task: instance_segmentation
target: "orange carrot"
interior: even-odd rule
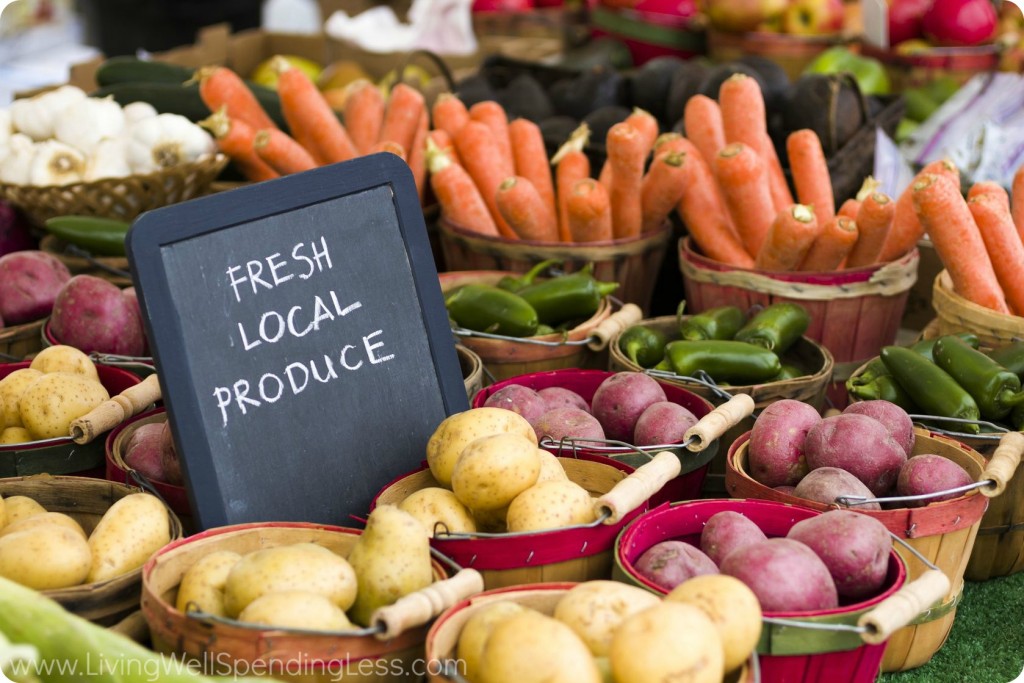
[[[949,275],[957,293],[978,305],[1003,313],[1010,312],[981,235],[971,212],[958,187],[950,179],[934,174],[925,174],[916,179],[911,186],[912,199],[916,215],[924,227]]]
[[[574,182],[566,198],[569,230],[573,242],[579,243],[607,241],[613,239],[610,201],[609,196],[603,185],[591,178],[587,177]]]
[[[823,225],[835,216],[835,204],[828,165],[818,136],[811,128],[792,132],[787,139],[787,151],[792,175],[798,199],[803,204],[812,206],[819,223]]]
[[[1008,202],[997,194],[988,194],[982,193],[968,200],[968,206],[980,233],[998,282],[1002,289],[1007,303],[1015,314],[1024,313],[1024,282],[1021,277],[1024,272],[1024,248],[1012,219]]]
[[[1003,187],[994,181],[979,181],[972,185],[967,194],[968,201],[979,195],[988,194],[995,195],[1009,206],[1009,195]]]
[[[1011,213],[1018,232],[1024,242],[1024,164],[1016,172],[1013,179],[1011,189]]]
[[[759,269],[771,271],[791,271],[797,269],[822,231],[822,226],[809,206],[797,204],[782,210],[774,219],[765,239],[764,243],[755,260],[755,266]]]
[[[608,190],[611,191],[612,175],[612,167],[607,158],[606,159],[602,167],[597,180]]]
[[[453,140],[463,126],[470,120],[468,111],[464,104],[456,95],[449,93],[442,93],[435,100],[432,109],[432,120],[434,128],[445,131]]]
[[[344,127],[308,75],[298,68],[293,68],[284,58],[275,58],[274,64],[279,74],[277,90],[280,98],[282,111],[294,138],[321,164],[341,162],[356,157],[358,153]]]
[[[589,159],[583,151],[589,139],[589,127],[585,124],[581,124],[571,135],[568,141],[561,146],[551,160],[551,164],[555,166],[556,184],[556,198],[560,241],[569,242],[573,241],[568,214],[568,199],[575,182],[590,177],[590,164]]]
[[[653,151],[655,155],[665,152],[688,152],[691,148],[696,149],[689,140],[679,133],[671,132],[659,135],[656,139],[653,147]],[[706,162],[710,164],[714,162]]]
[[[710,162],[706,160],[696,145],[689,139],[677,133],[664,133],[656,141],[654,148],[656,155],[672,152],[682,153],[692,157],[690,163],[699,165],[702,170],[700,174],[702,178],[705,172],[713,177],[713,171],[714,157]],[[728,211],[722,190],[717,182],[711,182],[712,188],[717,197],[714,201],[714,206],[721,207],[729,230],[735,238],[739,241],[739,234]]]
[[[455,144],[464,167],[477,186],[502,236],[511,239],[518,239],[517,234],[501,215],[496,202],[496,195],[499,186],[507,176],[503,176],[501,166],[495,160],[499,158],[500,152],[490,128],[484,124],[476,121],[471,121],[462,127],[455,139]]]
[[[403,83],[398,83],[391,91],[385,111],[385,115],[380,132],[379,140],[390,140],[398,143],[406,150],[411,150],[420,124],[421,116],[425,109],[425,103],[422,94],[415,89]]]
[[[862,202],[861,202],[854,198],[850,198],[845,201],[835,215],[844,216],[852,219],[856,219],[856,217],[859,212]]]
[[[697,147],[707,163],[712,164],[718,151],[726,145],[721,110],[716,101],[704,95],[695,95],[687,101],[684,111],[684,125],[687,137]]]
[[[385,110],[385,103],[380,89],[368,80],[358,79],[347,86],[343,110],[344,124],[355,147],[360,154],[367,154],[379,139]]]
[[[854,220],[843,216],[836,216],[825,223],[818,238],[813,244],[800,265],[799,270],[815,272],[831,272],[837,270],[847,257],[857,240],[858,236],[858,229]]]
[[[508,129],[516,174],[529,179],[552,214],[556,213],[555,191],[551,168],[540,128],[534,123],[526,119],[517,119],[509,124]]]
[[[413,174],[417,189],[419,198],[422,204],[424,196],[426,181],[425,145],[429,127],[429,116],[427,111],[424,107],[421,111],[419,124],[414,138],[413,145],[407,156],[407,162]]]
[[[277,173],[283,175],[305,171],[317,167],[317,163],[305,148],[288,135],[276,128],[258,130],[253,137],[253,147],[257,155],[261,159]]]
[[[758,253],[774,218],[777,213],[774,209],[763,160],[754,149],[742,143],[731,143],[718,152],[715,163],[715,176],[722,191],[727,207],[745,248],[752,256]]]
[[[660,228],[682,197],[686,172],[683,168],[685,152],[665,152],[656,156],[643,180],[641,190],[642,224],[642,233],[654,232]]]
[[[914,248],[926,232],[914,210],[912,186],[925,175],[935,174],[943,176],[952,181],[959,191],[960,186],[959,171],[951,161],[945,159],[927,164],[897,200],[893,219],[887,239],[879,258],[882,263],[896,259]]]
[[[691,237],[703,253],[711,258],[735,267],[750,268],[754,267],[754,260],[745,249],[734,229],[724,202],[717,191],[717,184],[710,168],[697,151],[686,155],[683,166],[687,170],[682,198],[677,207],[677,212],[685,223]]]
[[[856,268],[868,266],[877,263],[891,225],[895,210],[896,203],[882,192],[874,192],[862,201],[855,220],[858,232],[858,238],[846,261],[845,268]]]
[[[497,102],[488,100],[476,103],[469,110],[470,119],[484,124],[491,130],[498,150],[498,155],[490,162],[499,164],[502,172],[507,177],[515,174],[514,159],[509,135],[507,114],[502,106]]]
[[[539,193],[529,180],[520,176],[513,176],[504,180],[499,186],[496,197],[497,206],[503,217],[521,239],[545,242],[558,242],[557,220],[553,212],[549,211]]]
[[[611,127],[608,133],[606,147],[612,175],[610,193],[613,230],[614,237],[618,239],[638,236],[641,232],[643,218],[641,200],[641,194],[645,159],[648,151],[648,147],[644,136],[631,125],[623,121]]]
[[[428,140],[432,141],[437,148],[445,153],[451,162],[456,163],[461,163],[458,157],[453,140],[445,130],[439,129],[433,129],[428,132]]]
[[[632,112],[623,122],[632,126],[640,136],[641,143],[646,149],[644,160],[654,147],[659,135],[659,124],[652,114],[636,106]],[[612,166],[607,158],[599,175],[599,180],[607,188],[611,188]]]
[[[399,143],[389,140],[382,140],[378,142],[371,148],[370,153],[380,153],[385,152],[393,154],[405,161],[407,154],[405,149]]]
[[[447,153],[428,139],[426,157],[432,189],[444,216],[456,226],[484,235],[499,236],[498,229],[483,198],[473,181],[463,168],[451,160]]]
[[[209,130],[214,137],[220,150],[231,158],[232,162],[247,179],[256,182],[275,178],[280,175],[258,156],[253,146],[254,130],[245,122],[228,118],[226,107],[222,106],[219,110],[206,119],[199,122],[199,125]]]
[[[719,103],[721,110],[726,143],[741,142],[754,150],[761,156],[765,169],[765,174],[774,208],[773,214],[794,203],[773,143],[768,134],[764,99],[758,83],[754,78],[741,74],[735,74],[723,82],[719,91]]]
[[[227,67],[214,66],[199,68],[192,80],[198,80],[200,97],[212,113],[226,106],[228,118],[243,121],[254,130],[276,128],[278,127],[262,108],[255,96],[242,79],[233,71]]]

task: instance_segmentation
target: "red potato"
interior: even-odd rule
[[[66,266],[54,256],[40,251],[18,251],[0,257],[0,316],[7,325],[15,325],[41,319],[50,314],[57,296],[64,284],[72,278]]]
[[[647,407],[636,422],[632,444],[639,446],[645,446],[674,444],[683,441],[686,431],[698,422],[698,418],[684,406],[668,401],[654,403]]]
[[[183,478],[180,461],[174,444],[169,422],[165,421],[162,425],[160,436],[161,442],[161,458],[162,464],[166,478],[166,483],[180,486],[183,485]]]
[[[747,585],[756,595],[764,613],[816,611],[838,607],[838,596],[835,584],[825,564],[809,547],[797,541],[785,538],[772,538],[737,550],[726,557],[720,568],[722,573],[735,577]]]
[[[915,438],[913,423],[906,411],[896,404],[882,400],[870,400],[850,404],[843,412],[847,414],[861,414],[876,419],[884,425],[890,434],[903,448],[908,457],[911,456]]]
[[[892,543],[889,533],[884,524],[875,518],[849,510],[831,510],[818,516],[803,520],[794,525],[786,537],[803,543],[812,549],[824,563],[833,578],[839,596],[855,600],[863,599],[877,594],[885,582]]]
[[[847,471],[833,467],[821,467],[810,472],[798,483],[792,493],[797,497],[830,505],[836,502],[837,497],[844,496],[858,496],[870,499],[876,496],[858,479]],[[881,510],[880,504],[875,502],[855,506],[856,510]]]
[[[764,532],[752,521],[740,513],[732,511],[722,511],[714,515],[707,520],[701,534],[700,549],[714,562],[720,566],[726,557],[734,551],[752,544],[767,540]]]
[[[973,483],[973,480],[968,472],[958,464],[953,461],[934,454],[921,454],[908,459],[900,471],[896,483],[896,491],[899,496],[915,496],[953,489]],[[954,493],[933,498],[915,501],[907,501],[904,505],[908,507],[922,507],[931,503],[949,500],[965,494]]]
[[[73,346],[86,353],[96,352],[132,356],[142,356],[144,348],[144,337],[140,318],[118,288],[107,280],[88,275],[78,275],[68,280],[55,299],[50,321],[51,331],[61,343]]]
[[[549,410],[565,407],[575,407],[590,413],[590,407],[586,400],[576,392],[562,387],[548,387],[537,391],[544,400]]]
[[[636,571],[651,582],[668,591],[687,580],[696,576],[719,573],[718,568],[712,560],[696,547],[681,541],[670,540],[659,543],[646,550],[638,559],[635,565]]]
[[[628,442],[633,438],[636,422],[642,414],[651,404],[667,400],[664,390],[658,382],[646,374],[634,372],[619,372],[604,380],[595,393],[592,402],[592,412],[601,424],[608,438]]]
[[[532,424],[536,420],[540,418],[548,409],[545,400],[534,390],[526,386],[511,384],[500,389],[488,397],[484,405],[488,407],[502,408],[519,414]]]
[[[881,422],[866,415],[854,414],[842,414],[822,420],[808,432],[805,443],[805,453],[808,466],[812,470],[822,467],[838,467],[851,473],[866,485],[869,490],[877,496],[885,495],[893,486],[901,468],[907,460],[907,453]]]
[[[795,495],[796,487],[791,485],[784,485],[780,486],[773,487],[774,490],[791,495]]]
[[[546,436],[557,441],[564,438],[593,439],[605,439],[605,433],[601,425],[595,417],[586,411],[570,406],[547,411],[532,424],[539,440]]]
[[[154,481],[167,482],[167,475],[163,466],[162,451],[162,425],[157,423],[149,423],[138,427],[132,434],[125,447],[124,461],[127,466],[137,471],[148,479]]]
[[[750,475],[757,481],[767,486],[794,485],[806,474],[809,468],[804,451],[804,444],[809,430],[820,422],[821,418],[817,411],[809,405],[796,400],[784,399],[768,405],[757,419],[751,431],[749,444],[748,463]]]

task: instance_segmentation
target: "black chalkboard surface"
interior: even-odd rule
[[[255,521],[301,521],[346,524],[350,514],[365,515],[376,491],[423,460],[428,437],[446,415],[469,408],[413,178],[404,162],[389,154],[377,154],[155,210],[138,217],[127,237],[127,252],[199,528]]]

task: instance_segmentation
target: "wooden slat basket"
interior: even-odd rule
[[[0,329],[0,358],[11,361],[19,361],[39,351],[44,347],[41,337],[41,332],[45,319],[43,319]]]
[[[934,333],[938,336],[963,332],[973,333],[978,336],[982,345],[994,348],[1024,339],[1024,317],[1002,314],[971,302],[956,292],[948,272],[944,270],[936,278],[933,285],[933,298],[932,303],[937,316],[937,325]]]

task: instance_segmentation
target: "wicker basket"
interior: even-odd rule
[[[33,499],[48,511],[67,514],[78,522],[86,533],[90,534],[106,511],[117,501],[141,490],[121,484],[85,477],[50,476],[45,475],[0,479],[0,495],[4,498],[21,495]],[[55,600],[70,612],[104,626],[112,625],[138,609],[141,591],[142,567],[131,572],[109,580],[56,590],[44,591],[43,594]],[[168,510],[171,541],[182,538],[182,525],[172,510]]]
[[[129,221],[145,211],[204,195],[212,181],[228,163],[228,158],[220,153],[199,160],[143,175],[135,175],[122,178],[110,178],[61,186],[25,186],[0,183],[0,198],[21,209],[29,220],[39,225],[53,216],[72,215],[95,216]]]
[[[475,352],[460,344],[455,347],[459,360],[461,369],[463,374],[465,387],[468,399],[472,403],[474,396],[484,387],[484,381],[483,364],[481,358]]]
[[[933,306],[937,315],[937,325],[934,333],[938,336],[963,332],[969,332],[977,335],[982,345],[990,347],[998,347],[1014,342],[1024,340],[1024,317],[1002,314],[976,304],[959,295],[954,289],[952,281],[947,271],[943,270],[935,279],[933,287]]]
[[[42,334],[41,330],[46,319],[35,321],[1,329],[0,330],[0,357],[7,361],[19,361],[40,351],[43,347]]]
[[[106,279],[120,287],[127,287],[132,285],[129,270],[129,263],[126,257],[112,256],[93,256],[75,249],[54,235],[45,235],[40,242],[40,250],[49,253],[62,262],[73,275],[86,274]]]

